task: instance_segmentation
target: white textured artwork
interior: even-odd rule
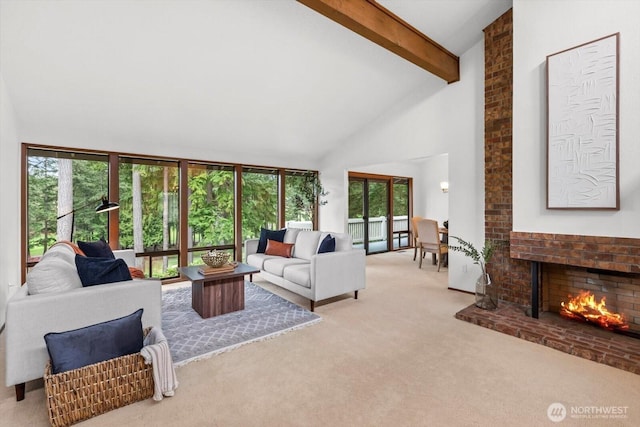
[[[618,89],[618,60],[617,56],[618,34],[609,36],[547,57],[548,123],[547,207],[571,209],[618,209],[618,138],[617,131]]]

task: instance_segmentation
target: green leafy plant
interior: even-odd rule
[[[473,244],[458,237],[454,236],[450,236],[450,238],[456,239],[459,245],[450,245],[448,246],[450,250],[460,252],[474,261],[474,264],[478,264],[482,270],[482,274],[486,276],[486,265],[491,259],[495,251],[502,245],[501,241],[487,239],[479,252]]]

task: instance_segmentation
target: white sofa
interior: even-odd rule
[[[11,297],[7,304],[5,330],[6,342],[6,351],[5,364],[7,386],[15,386],[17,400],[23,400],[26,382],[43,377],[45,366],[49,358],[43,336],[49,332],[62,332],[122,317],[131,313],[140,308],[144,308],[142,320],[143,326],[161,326],[161,307],[162,297],[160,280],[135,280],[85,287],[77,287],[65,291],[29,294],[28,281]],[[69,271],[68,267],[62,265],[75,259],[75,253],[66,245],[56,245],[49,249],[57,251],[61,264],[59,269]],[[128,266],[134,266],[135,256],[133,250],[113,251],[116,257],[124,259]],[[68,281],[74,282],[77,278],[72,278]]]
[[[310,309],[314,312],[315,302],[354,291],[354,298],[358,298],[358,290],[365,288],[365,251],[361,249],[354,249],[352,245],[352,238],[348,234],[301,230],[288,228],[284,237],[284,243],[294,243],[292,258],[269,255],[262,253],[257,253],[259,239],[252,239],[245,241],[245,249],[247,256],[247,263],[261,270],[261,277],[277,285],[304,297],[310,300]],[[329,234],[336,239],[336,245],[335,252],[317,254],[320,242]]]

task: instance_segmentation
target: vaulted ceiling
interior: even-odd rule
[[[333,150],[417,88],[445,86],[446,82],[293,0],[125,1],[0,1],[0,70],[14,108],[20,137],[40,144],[44,134],[58,141],[92,138],[128,144],[177,145],[196,148],[278,153],[284,156],[306,156],[316,159]],[[511,6],[511,0],[382,0],[378,2],[458,56],[482,39],[482,29]]]

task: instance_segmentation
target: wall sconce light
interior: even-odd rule
[[[440,182],[440,187],[443,193],[448,193],[449,187],[449,183],[447,181],[444,181]]]

